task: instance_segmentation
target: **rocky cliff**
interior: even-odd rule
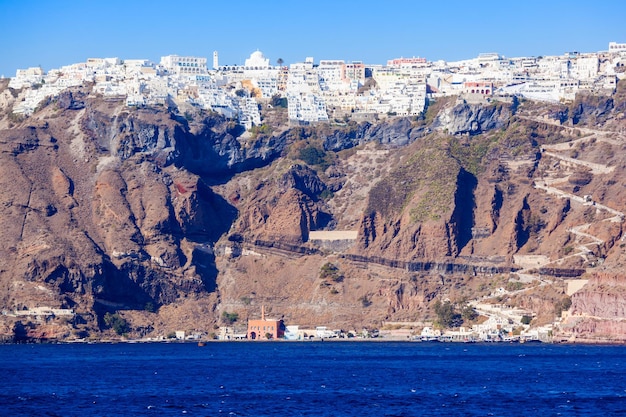
[[[192,108],[128,108],[122,102],[101,98],[84,87],[66,91],[25,120],[10,114],[15,98],[4,86],[0,93],[5,107],[0,120],[0,206],[3,244],[0,248],[0,297],[3,337],[68,338],[112,336],[111,313],[128,321],[130,335],[157,337],[182,329],[211,333],[227,312],[251,318],[265,305],[288,322],[309,325],[323,324],[347,328],[380,326],[381,321],[433,320],[432,302],[445,298],[460,302],[489,295],[495,286],[522,287],[518,277],[536,276],[538,285],[529,296],[513,292],[499,301],[514,300],[539,316],[562,296],[563,278],[603,271],[584,291],[572,297],[572,312],[594,316],[594,328],[582,320],[569,331],[588,340],[611,333],[603,327],[624,315],[610,306],[619,304],[620,290],[605,287],[622,264],[621,243],[625,205],[622,175],[626,167],[624,145],[618,133],[625,123],[619,93],[609,98],[582,98],[570,107],[525,102],[470,104],[440,99],[420,118],[391,118],[382,122],[299,127],[273,126],[272,131],[246,131],[232,120]],[[355,240],[318,246],[309,238],[310,231],[357,231]],[[69,321],[30,312],[42,307],[72,310],[77,314]],[[266,120],[281,109],[263,108]],[[334,275],[324,274],[326,264],[333,265]]]
[[[594,274],[586,285],[579,291],[572,295],[571,299],[572,305],[561,326],[563,332],[560,336],[567,340],[571,340],[579,342],[596,342],[600,343],[613,342],[626,342],[626,313],[624,299],[626,292],[626,277],[621,273],[614,273],[600,272]]]

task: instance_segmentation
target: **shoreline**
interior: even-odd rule
[[[0,342],[0,345],[38,345],[51,344],[60,345],[83,344],[176,344],[196,345],[203,348],[207,344],[234,343],[302,343],[395,343],[441,345],[459,344],[480,345],[548,345],[613,346],[617,346],[626,345],[625,341],[595,340],[561,341],[545,341],[535,340],[522,342],[518,341],[443,341],[433,340],[425,341],[412,339],[394,338],[312,338],[314,339],[294,340],[279,339],[275,340],[219,340],[213,339],[183,340],[158,340],[136,339],[111,339],[89,340],[34,340],[14,342]]]

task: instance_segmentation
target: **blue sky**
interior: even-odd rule
[[[522,56],[559,55],[567,51],[591,52],[608,49],[608,41],[626,42],[626,0],[585,0],[465,1],[375,0],[345,1],[221,0],[135,1],[131,0],[85,1],[0,0],[0,75],[14,76],[16,69],[39,65],[48,70],[94,57],[145,58],[158,62],[161,56],[170,54],[204,56],[211,63],[213,50],[219,51],[220,64],[241,64],[255,50],[261,50],[274,64],[279,57],[287,63],[299,62],[312,55],[317,63],[321,59],[341,59],[382,65],[390,58],[420,56],[432,60],[444,59],[450,61],[474,57],[483,52],[497,52],[508,57]]]

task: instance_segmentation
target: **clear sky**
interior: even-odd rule
[[[451,61],[475,57],[482,52],[497,52],[508,57],[548,55],[560,55],[567,51],[592,52],[608,49],[608,41],[626,42],[626,0],[525,0],[521,1],[499,0],[472,1],[372,0],[289,0],[154,0],[145,2],[130,0],[0,0],[0,75],[14,76],[16,69],[41,65],[45,71],[92,57],[118,57],[122,59],[149,59],[158,63],[161,56],[172,54],[206,57],[211,66],[213,51],[218,50],[221,64],[241,64],[257,48],[274,64],[279,57],[287,64],[302,61],[309,55],[317,62],[321,59],[342,59],[348,61],[362,61],[368,64],[384,64],[390,58],[420,56],[432,61],[441,59]]]

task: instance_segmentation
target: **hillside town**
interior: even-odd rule
[[[207,58],[172,55],[161,57],[159,64],[146,59],[93,58],[46,72],[39,67],[18,70],[8,84],[17,99],[12,108],[14,114],[29,116],[69,88],[85,86],[95,94],[114,101],[120,106],[169,108],[184,105],[217,113],[249,129],[264,124],[260,107],[285,106],[290,124],[301,125],[324,122],[340,124],[349,121],[376,121],[396,116],[420,116],[430,101],[443,97],[456,97],[468,103],[485,103],[510,100],[514,97],[551,103],[572,101],[580,91],[611,95],[620,80],[626,79],[626,43],[609,42],[607,51],[589,53],[569,52],[556,56],[507,58],[497,53],[484,53],[475,58],[455,62],[431,61],[420,57],[390,59],[384,66],[338,60],[315,60],[309,56],[302,62],[285,65],[279,57],[275,65],[260,51],[253,52],[243,65],[220,65],[218,52],[214,52],[210,69]],[[413,322],[376,322],[377,328],[335,330],[322,320],[302,326],[284,321],[282,317],[267,318],[264,305],[258,318],[255,314],[238,321],[237,313],[223,311],[221,328],[176,331],[171,338],[163,334],[149,340],[179,339],[184,340],[309,340],[355,338],[422,341],[469,342],[513,342],[552,341],[553,334],[568,316],[567,307],[556,312],[554,322],[537,326],[529,325],[535,313],[498,301],[506,297],[532,291],[534,287],[552,284],[544,278],[532,276],[533,269],[578,256],[596,263],[592,248],[606,242],[597,236],[586,232],[593,220],[568,230],[577,239],[589,239],[555,261],[544,255],[514,255],[519,286],[493,288],[489,294],[467,301],[465,307],[483,320],[441,329],[437,320]],[[610,173],[615,168],[595,162],[582,161],[559,153],[572,147],[571,142],[541,145],[540,153],[556,161],[531,186],[611,217],[598,218],[597,222],[622,223],[626,214],[595,201],[592,195],[559,190],[555,184],[563,181],[565,171],[583,167],[593,173]],[[41,324],[58,317],[70,322],[78,315],[73,308],[23,307],[13,311],[3,310],[2,316],[27,319]],[[324,231],[311,229],[308,236],[311,244],[322,246],[330,241],[351,245],[357,240],[357,230]],[[577,129],[586,134],[575,141],[609,142],[608,133],[589,127]],[[563,292],[569,297],[586,284],[587,280],[569,279]],[[383,161],[389,150],[360,149],[354,152]],[[472,238],[488,236],[492,231],[472,227]],[[259,253],[244,249],[240,255],[262,257]],[[223,249],[228,256],[237,250],[228,246]],[[161,258],[152,257],[161,268],[165,265]],[[118,251],[112,251],[113,257],[120,258]],[[506,165],[519,163],[506,159]]]
[[[106,97],[124,99],[127,106],[162,106],[185,103],[235,119],[248,129],[261,124],[259,102],[286,98],[289,121],[295,125],[329,121],[342,122],[348,117],[357,120],[374,120],[392,116],[415,116],[423,112],[427,99],[448,96],[460,96],[469,102],[476,101],[482,102],[515,96],[540,101],[556,102],[573,99],[580,91],[600,92],[613,91],[618,81],[626,76],[626,43],[609,42],[607,51],[587,53],[567,52],[559,56],[546,56],[507,58],[497,53],[484,53],[475,58],[455,62],[431,61],[420,57],[390,59],[385,65],[369,65],[365,63],[323,59],[316,63],[312,57],[285,67],[280,57],[274,66],[261,51],[254,51],[242,65],[220,65],[218,51],[214,52],[211,69],[204,57],[170,55],[162,57],[159,63],[144,59],[94,58],[45,72],[41,67],[18,69],[8,86],[14,89],[27,89],[23,100],[14,107],[13,113],[31,115],[46,98],[56,96],[66,88],[93,83],[93,91]]]

